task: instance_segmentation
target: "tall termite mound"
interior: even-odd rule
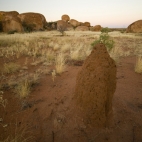
[[[116,66],[114,61],[109,55],[106,48],[103,44],[99,44],[97,45],[96,45],[91,53],[85,61],[82,68],[78,74],[76,82],[75,95],[75,99],[79,108],[83,115],[83,119],[85,123],[95,127],[101,127],[106,126],[107,121],[112,111],[112,100],[116,87]]]

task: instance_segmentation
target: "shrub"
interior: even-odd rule
[[[62,35],[63,37],[65,35],[66,27],[64,26],[60,26],[59,25],[58,30]]]
[[[108,30],[109,32],[108,28],[104,28],[101,30],[101,34],[98,40],[95,41],[91,44],[93,47],[98,44],[101,43],[105,45],[107,49],[107,51],[111,51],[114,46],[114,42],[111,38],[110,40],[110,36],[108,34]]]
[[[110,29],[107,27],[103,28],[101,30],[102,33],[106,33],[110,32]]]

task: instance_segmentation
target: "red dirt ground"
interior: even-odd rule
[[[81,68],[81,66],[74,66],[72,65],[68,66],[67,71],[60,75],[55,78],[55,82],[52,81],[51,75],[46,75],[42,76],[38,85],[33,88],[32,92],[28,98],[24,100],[19,100],[19,98],[9,90],[4,91],[4,99],[8,99],[8,103],[4,111],[3,106],[0,106],[0,112],[3,118],[3,122],[0,122],[0,141],[11,135],[21,135],[21,131],[26,138],[32,135],[32,140],[28,140],[31,142],[142,142],[142,74],[138,74],[134,72],[135,57],[128,57],[126,58],[122,58],[117,68],[117,87],[114,95],[113,102],[113,117],[110,121],[110,126],[107,128],[94,128],[88,125],[89,126],[84,125],[80,112],[77,112],[76,106],[73,99],[76,81],[76,77],[78,72]],[[8,124],[4,127],[1,127],[5,125],[3,124]]]

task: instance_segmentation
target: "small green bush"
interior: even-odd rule
[[[103,33],[107,33],[111,31],[108,27],[104,27],[106,28],[102,28],[101,31]]]
[[[108,34],[109,30],[108,28],[104,28],[100,31],[102,32],[98,40],[94,41],[91,45],[94,47],[96,45],[100,43],[104,44],[106,47],[108,52],[111,51],[114,46],[114,42],[110,37]]]

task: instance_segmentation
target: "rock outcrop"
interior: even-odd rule
[[[78,74],[76,82],[75,97],[74,97],[79,110],[83,112],[83,119],[85,124],[90,125],[96,127],[101,127],[106,126],[108,120],[112,111],[112,100],[116,87],[116,66],[114,60],[110,58],[106,48],[103,44],[100,44],[96,45],[91,53],[85,61],[82,68]]]
[[[92,27],[94,26],[90,27],[90,31],[101,31],[102,27],[99,25],[95,25],[97,26]]]
[[[68,22],[75,28],[78,26],[80,26],[80,22],[76,21],[78,20],[72,19]]]
[[[98,25],[94,26],[94,31],[101,31],[102,28],[101,25]]]
[[[50,30],[48,31],[52,30],[56,30],[57,28],[57,22],[56,21],[54,22],[46,22],[46,27],[45,25],[46,30]]]
[[[142,20],[137,20],[139,21],[136,21],[128,26],[126,30],[126,32],[129,32],[132,33],[130,32],[135,33],[141,33],[142,31]]]
[[[90,22],[85,22],[81,24],[81,26],[85,26],[90,27],[90,25],[91,27]]]
[[[74,30],[79,31],[88,31],[90,29],[86,26],[79,26]]]
[[[46,20],[44,16],[43,15],[39,13],[34,13],[31,12],[27,13],[23,13],[18,15],[19,19],[20,18],[22,22],[22,24],[25,30],[32,30],[30,31],[39,30],[43,30],[46,24]]]
[[[1,11],[0,14],[1,29],[1,31],[6,32],[14,31],[19,32],[23,32],[23,29],[22,24],[20,18],[16,17],[20,14],[16,11],[12,11],[6,12]]]
[[[67,29],[65,30],[69,31],[73,31],[74,29],[72,25],[71,24],[67,24]]]
[[[65,14],[66,15],[62,15],[61,20],[62,20],[66,22],[67,22],[71,19],[70,18],[69,16]]]
[[[67,23],[65,21],[61,20],[60,20],[58,21],[57,22],[57,30],[65,30],[63,31],[67,30]]]
[[[20,14],[16,11],[0,11],[0,15],[3,14],[1,15],[8,16],[16,16]]]
[[[62,20],[58,20],[60,21],[57,21],[57,30],[61,31],[59,30],[68,31],[74,30],[72,26],[73,25],[71,25],[66,22]]]

